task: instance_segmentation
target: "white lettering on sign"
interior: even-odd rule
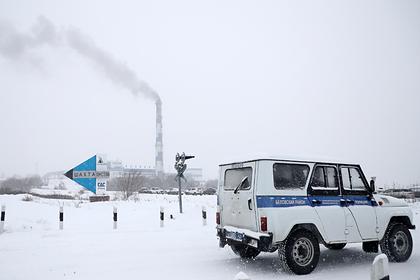
[[[96,172],[94,171],[73,171],[73,178],[96,178]]]
[[[73,171],[73,177],[76,178],[109,178],[110,174],[109,171]]]

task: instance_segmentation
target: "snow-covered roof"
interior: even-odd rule
[[[218,166],[221,166],[246,162],[257,161],[267,160],[284,161],[297,162],[316,163],[331,163],[340,164],[359,165],[358,163],[350,162],[348,162],[341,160],[325,157],[308,157],[290,156],[286,156],[282,155],[284,156],[257,156],[249,157],[245,159],[240,159],[228,160]]]

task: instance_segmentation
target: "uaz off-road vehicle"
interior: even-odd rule
[[[218,187],[218,210],[216,214],[218,236],[221,248],[228,244],[236,254],[243,258],[255,258],[261,251],[270,252],[278,251],[282,265],[285,269],[297,274],[308,274],[316,267],[320,254],[319,243],[330,249],[340,250],[348,243],[362,243],[365,252],[378,252],[378,247],[387,255],[390,261],[403,262],[410,257],[412,250],[412,239],[409,229],[415,229],[411,210],[405,202],[391,197],[375,194],[374,181],[368,183],[359,165],[320,162],[259,159],[235,163],[220,165],[220,171]]]

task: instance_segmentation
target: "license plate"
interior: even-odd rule
[[[226,238],[241,242],[244,240],[244,235],[243,233],[233,232],[226,232]]]

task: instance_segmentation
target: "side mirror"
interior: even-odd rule
[[[373,177],[370,181],[370,189],[372,193],[375,193],[375,181]]]

